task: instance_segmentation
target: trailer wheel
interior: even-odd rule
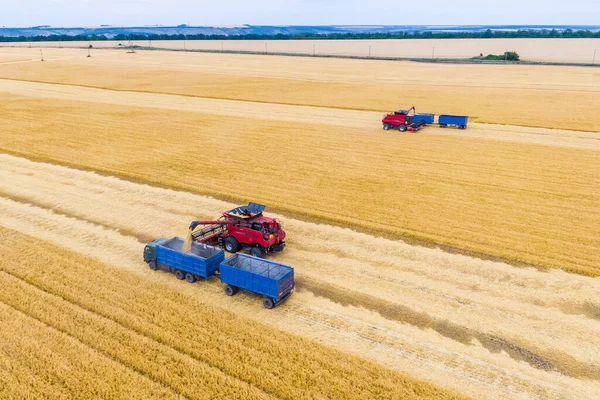
[[[189,273],[186,273],[185,276],[185,280],[190,283],[195,283],[197,279],[196,278],[193,274]]]
[[[250,254],[251,255],[258,258],[262,258],[263,256],[263,254],[260,248],[259,247],[255,247],[251,249]]]
[[[441,129],[442,128],[446,128],[448,126],[445,124],[440,124]]]
[[[405,124],[401,124],[398,126],[398,130],[401,132],[405,132],[407,130],[407,126]]]
[[[383,129],[387,131],[388,130],[390,129],[390,125],[388,124],[384,124],[383,127]]]
[[[239,290],[237,287],[229,285],[226,285],[224,289],[224,291],[227,296],[231,296],[235,295],[238,291]]]
[[[228,236],[224,241],[224,246],[226,251],[230,253],[235,253],[239,250],[240,246],[240,245],[236,238],[232,236]]]
[[[155,260],[152,260],[148,262],[148,264],[149,268],[154,271],[158,270],[158,266]]]
[[[272,309],[275,307],[275,303],[274,302],[271,298],[267,297],[264,297],[263,299],[263,303],[264,307],[268,309]]]
[[[183,271],[179,270],[175,270],[175,275],[178,280],[183,280],[185,277],[185,275]]]
[[[460,127],[459,125],[459,129],[463,129],[462,130],[466,129],[466,126],[465,125],[461,125]]]

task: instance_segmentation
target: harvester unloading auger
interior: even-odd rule
[[[250,202],[247,206],[241,206],[225,212],[216,220],[209,220],[193,221],[190,225],[190,235],[192,241],[225,248],[226,252],[234,253],[242,250],[256,257],[262,257],[267,254],[280,251],[285,247],[285,234],[279,221],[275,218],[267,217],[262,214],[265,209],[264,205]]]

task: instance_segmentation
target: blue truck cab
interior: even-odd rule
[[[239,253],[230,257],[221,263],[220,268],[220,280],[228,285],[225,286],[225,293],[230,296],[234,295],[240,289],[246,290],[263,296],[263,305],[269,309],[273,308],[282,302],[292,294],[294,287],[294,271],[292,267],[271,261]]]
[[[217,248],[199,243],[192,243],[191,248],[189,253],[183,252],[184,239],[176,237],[171,239],[162,238],[154,240],[147,245],[144,250],[144,260],[152,270],[163,270],[174,273],[178,279],[187,281],[193,283],[201,278],[207,279],[218,271],[219,265],[224,259],[224,252]]]

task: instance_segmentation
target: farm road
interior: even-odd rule
[[[102,89],[79,86],[0,79],[0,92],[37,98],[54,99],[143,107],[190,112],[223,116],[241,116],[245,119],[259,119],[263,120],[304,123],[311,122],[339,127],[361,128],[373,133],[380,129],[381,113],[375,112],[331,108],[208,98],[166,94]],[[564,147],[586,149],[600,149],[600,138],[597,133],[555,129],[533,128],[502,125],[470,123],[467,130],[427,128],[417,134],[430,135],[446,135]]]
[[[0,225],[59,245],[118,267],[136,271],[150,279],[165,282],[181,291],[280,329],[315,340],[331,347],[377,361],[386,367],[416,375],[443,386],[457,389],[468,395],[485,398],[594,398],[600,390],[600,337],[596,334],[600,328],[600,280],[554,270],[546,272],[450,254],[437,249],[427,249],[334,227],[280,217],[289,236],[289,247],[275,258],[296,268],[298,290],[286,304],[272,311],[263,310],[257,298],[244,295],[227,298],[217,280],[191,285],[177,281],[169,274],[150,272],[140,258],[144,242],[156,237],[183,235],[191,219],[213,217],[233,205],[219,200],[125,181],[116,178],[0,154]]]

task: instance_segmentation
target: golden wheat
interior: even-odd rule
[[[288,332],[310,338],[331,347],[370,359],[397,371],[405,372],[477,397],[506,398],[522,393],[556,399],[569,392],[586,399],[599,390],[598,372],[600,339],[597,334],[596,301],[600,288],[596,279],[572,275],[557,270],[544,272],[511,267],[505,264],[470,258],[374,237],[340,228],[304,222],[280,216],[289,235],[289,247],[275,259],[295,266],[298,290],[282,308],[262,312],[253,296],[223,297],[222,286],[216,282],[193,285],[182,284],[169,274],[151,273],[140,258],[145,242],[161,236],[180,235],[191,219],[209,219],[235,205],[210,198],[138,184],[96,174],[4,155],[0,157],[0,225],[34,236],[43,231],[45,239],[62,247],[97,258],[116,267],[138,272],[146,279],[170,285],[172,289]]]
[[[34,320],[38,325],[52,328],[76,339],[83,344],[88,352],[97,351],[150,378],[157,384],[189,398],[310,398],[315,396],[330,398],[439,398],[459,398],[428,384],[413,380],[380,367],[249,321],[176,292],[163,285],[152,284],[129,272],[119,270],[30,237],[2,228],[0,232],[0,247],[4,256],[0,262],[1,302]],[[81,376],[93,381],[98,375],[82,372]],[[25,339],[26,346],[35,346],[35,340]],[[109,397],[119,394],[108,387]],[[77,358],[74,362],[80,363],[84,360]],[[24,338],[17,335],[13,340]]]
[[[525,126],[600,131],[600,116],[596,111],[600,105],[600,72],[594,69],[571,67],[525,66],[453,65],[377,61],[251,56],[165,52],[141,52],[132,56],[120,51],[101,51],[90,59],[78,56],[80,52],[70,49],[48,49],[48,62],[0,63],[0,78],[89,86],[121,90],[152,92],[276,103],[306,105],[386,112],[415,105],[424,112],[470,115],[471,121]],[[0,54],[15,58],[26,58],[34,49],[0,49]]]
[[[595,276],[599,274],[600,257],[598,238],[600,219],[596,217],[600,201],[600,189],[596,183],[600,160],[600,151],[434,135],[400,135],[373,128],[369,131],[347,127],[332,130],[331,125],[248,119],[241,130],[238,121],[225,117],[194,113],[52,100],[48,101],[4,94],[1,108],[7,129],[0,139],[0,147],[3,151],[110,173],[154,183],[241,201],[250,199],[298,216],[338,223],[385,235],[435,243],[470,252]]]

